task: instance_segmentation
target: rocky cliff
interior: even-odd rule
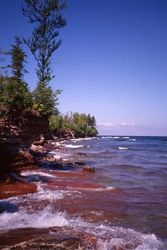
[[[19,117],[16,122],[11,124],[4,119],[0,118],[0,176],[0,180],[8,179],[12,170],[17,168],[17,167],[29,165],[34,163],[33,157],[29,152],[29,148],[31,144],[32,144],[34,140],[39,140],[41,135],[47,131],[48,127],[48,120],[45,118],[41,118],[37,112],[29,110],[25,110]]]

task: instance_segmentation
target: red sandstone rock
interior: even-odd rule
[[[83,171],[90,172],[90,173],[94,173],[95,171],[96,170],[92,167],[88,166],[84,166],[83,169]]]
[[[9,197],[16,196],[24,194],[32,193],[36,192],[36,190],[37,188],[35,184],[31,183],[15,183],[13,184],[0,184],[0,199],[4,199]]]

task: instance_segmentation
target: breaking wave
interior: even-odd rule
[[[128,150],[128,147],[118,147],[119,150]]]

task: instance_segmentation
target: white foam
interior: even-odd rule
[[[114,137],[110,136],[103,136],[100,138],[105,139],[112,139]]]
[[[95,234],[99,237],[99,239],[97,245],[97,249],[100,250],[106,250],[118,248],[125,249],[127,245],[131,245],[131,249],[138,250],[158,250],[162,249],[163,245],[163,243],[157,239],[157,237],[153,234],[143,234],[132,229],[125,229],[121,227],[110,227],[102,225],[98,227],[97,226]]]
[[[92,140],[97,138],[95,137],[87,137],[85,138],[81,139],[83,140]]]
[[[53,175],[45,172],[39,171],[23,171],[21,174],[24,176],[29,176],[36,175],[44,177],[56,178],[57,177]]]
[[[118,147],[119,150],[128,150],[128,147]]]
[[[126,136],[122,137],[125,139],[129,139],[131,137]]]
[[[96,249],[99,250],[122,249],[126,249],[126,245],[131,246],[131,249],[138,250],[158,250],[163,249],[163,243],[153,234],[143,234],[132,229],[126,229],[122,227],[112,227],[104,225],[99,225],[95,223],[89,223],[85,222],[79,218],[74,217],[74,218],[69,217],[66,213],[59,212],[55,210],[55,204],[53,207],[52,204],[47,206],[43,209],[30,212],[23,207],[19,211],[12,213],[4,212],[0,214],[0,230],[4,230],[20,228],[27,228],[31,227],[36,228],[42,228],[70,226],[71,230],[76,229],[80,230],[82,232],[93,234],[97,239],[97,244]],[[97,216],[101,216],[101,212],[96,214]]]
[[[82,141],[84,139],[82,138],[74,138],[76,139],[72,139],[69,141],[75,142]]]
[[[129,139],[129,141],[136,141],[136,139]]]
[[[45,185],[40,183],[37,183],[37,192],[32,194],[27,194],[29,195],[29,199],[34,200],[43,201],[47,200],[52,202],[63,198],[65,193],[66,193],[65,191],[61,190],[52,190],[45,188]]]
[[[58,154],[56,154],[58,155],[54,154],[53,158],[57,160],[61,160],[62,158],[62,156]]]
[[[73,148],[71,149],[83,148],[85,146],[83,145],[78,145],[66,144],[68,145],[63,145],[67,148]]]
[[[38,211],[36,211],[33,213],[29,213],[26,211],[22,210],[17,212],[11,213],[3,212],[5,213],[0,214],[0,230],[7,229],[25,228],[29,227],[40,228],[46,228],[56,226],[65,226],[69,225],[69,223],[64,213],[60,212],[53,212],[50,206],[48,206],[42,210]]]
[[[85,138],[81,138],[71,139],[71,141],[76,142],[80,141],[84,141],[96,139],[96,137],[87,137]]]
[[[116,139],[119,139],[121,137],[116,136],[112,138]]]
[[[109,187],[105,187],[99,188],[91,189],[89,190],[96,191],[108,191],[116,189],[115,188],[111,186],[107,186]]]
[[[70,155],[71,154],[64,153],[59,151],[59,152],[52,150],[54,151],[50,151],[49,154],[53,155],[55,157],[66,157]]]

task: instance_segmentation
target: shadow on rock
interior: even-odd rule
[[[6,212],[10,213],[14,213],[18,211],[18,207],[15,205],[9,202],[3,201],[1,202],[0,203],[0,213]]]
[[[65,171],[69,171],[76,170],[76,166],[74,164],[70,163],[66,164],[57,162],[52,162],[54,163],[46,161],[41,161],[39,164],[40,167],[48,170],[54,170]]]

